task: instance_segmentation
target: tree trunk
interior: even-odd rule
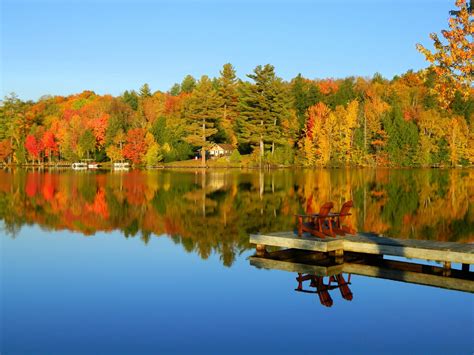
[[[203,119],[203,124],[202,128],[203,132],[203,144],[201,152],[202,157],[201,158],[201,163],[204,168],[206,165],[206,154],[205,145],[206,141],[205,130],[205,119]]]
[[[365,113],[364,114],[364,149],[366,154],[367,152],[367,126],[366,128],[367,124],[367,121]]]

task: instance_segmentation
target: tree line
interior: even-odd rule
[[[435,88],[438,76],[434,70],[410,71],[389,81],[376,73],[372,78],[354,77],[335,79],[310,80],[299,75],[288,82],[278,78],[272,65],[257,66],[246,81],[238,80],[234,67],[226,63],[216,78],[202,77],[198,80],[189,75],[167,92],[153,92],[146,83],[137,91],[125,91],[121,96],[98,95],[91,91],[69,96],[45,96],[36,101],[23,101],[13,94],[3,100],[0,111],[0,161],[18,164],[67,161],[89,158],[98,161],[115,161],[128,160],[135,164],[155,165],[159,163],[190,159],[199,149],[202,157],[212,143],[228,143],[234,146],[240,154],[249,154],[254,165],[269,164],[294,164],[306,166],[397,166],[467,165],[474,163],[473,126],[474,96],[472,90],[468,96],[457,91],[448,108],[442,106]]]

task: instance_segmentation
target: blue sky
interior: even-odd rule
[[[45,94],[67,95],[88,89],[100,94],[108,93],[116,95],[128,89],[137,89],[146,81],[153,90],[167,90],[187,74],[217,76],[223,64],[229,62],[235,66],[239,77],[244,78],[256,65],[270,63],[276,67],[277,74],[287,80],[299,73],[310,78],[343,77],[353,75],[370,76],[377,71],[390,78],[407,70],[427,67],[423,57],[414,47],[418,41],[430,47],[429,32],[438,32],[447,26],[448,11],[454,8],[454,0],[434,0],[286,1],[257,0],[253,1],[133,1],[129,0],[69,1],[2,0],[1,51],[2,96],[14,91],[23,99],[36,99]]]

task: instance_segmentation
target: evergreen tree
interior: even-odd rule
[[[405,121],[403,118],[402,112],[399,104],[395,104],[392,109],[389,115],[386,116],[383,120],[384,127],[388,136],[386,149],[389,155],[391,165],[400,166],[410,166],[415,159],[417,151],[419,138],[418,133],[418,129],[414,123]]]
[[[140,89],[140,97],[142,98],[151,97],[152,95],[151,91],[150,90],[149,86],[146,82]]]
[[[180,84],[176,83],[171,87],[170,91],[169,89],[169,94],[173,96],[177,96],[179,95],[181,91],[181,87]]]
[[[310,82],[299,74],[292,80],[291,87],[291,93],[293,101],[293,106],[295,110],[298,120],[298,124],[299,130],[302,134],[305,126],[306,118],[306,114],[309,107],[313,105],[322,100],[322,96],[318,88],[314,83],[315,82]]]
[[[237,144],[237,140],[234,129],[234,123],[238,113],[237,107],[238,103],[237,80],[235,70],[231,63],[226,63],[220,73],[221,75],[218,80],[218,93],[222,101],[222,125],[228,139],[234,146]]]
[[[201,147],[202,163],[205,166],[206,158],[206,152],[210,145],[209,138],[216,134],[218,131],[216,127],[218,123],[221,113],[222,102],[218,94],[213,88],[211,80],[206,76],[202,76],[187,104],[185,116],[187,123],[187,135],[185,139],[187,142],[195,146]]]
[[[190,93],[193,91],[196,86],[196,81],[194,77],[190,75],[187,75],[183,80],[181,84],[181,92]]]
[[[281,125],[283,121],[288,119],[289,113],[289,103],[288,96],[284,89],[282,81],[275,74],[273,66],[268,64],[263,67],[258,65],[254,70],[254,74],[247,75],[255,84],[245,83],[241,86],[241,92],[239,106],[240,112],[239,125],[239,138],[241,142],[251,144],[254,148],[258,147],[261,163],[264,155],[265,146],[269,146],[273,155],[275,149],[275,145],[284,143],[284,138]]]
[[[78,142],[80,150],[80,155],[83,156],[85,152],[88,159],[89,157],[89,153],[94,151],[95,149],[95,145],[96,141],[94,135],[91,130],[87,129],[80,137]]]
[[[138,97],[137,93],[133,90],[131,91],[125,91],[122,96],[122,101],[129,105],[134,111],[136,111],[138,107]]]

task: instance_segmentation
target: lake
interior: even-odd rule
[[[344,201],[354,200],[352,222],[357,231],[378,233],[397,238],[474,243],[474,170],[461,169],[377,170],[364,169],[304,170],[166,170],[117,172],[60,170],[38,171],[17,169],[0,171],[1,267],[1,353],[65,354],[70,353],[293,353],[377,353],[471,354],[474,349],[474,299],[472,293],[351,274],[350,284],[351,300],[344,296],[342,290],[332,289],[332,306],[322,305],[320,294],[296,291],[298,274],[277,270],[260,269],[250,265],[248,258],[255,252],[248,242],[249,233],[287,231],[295,228],[295,213],[316,213],[323,202],[333,201],[338,209]]]

